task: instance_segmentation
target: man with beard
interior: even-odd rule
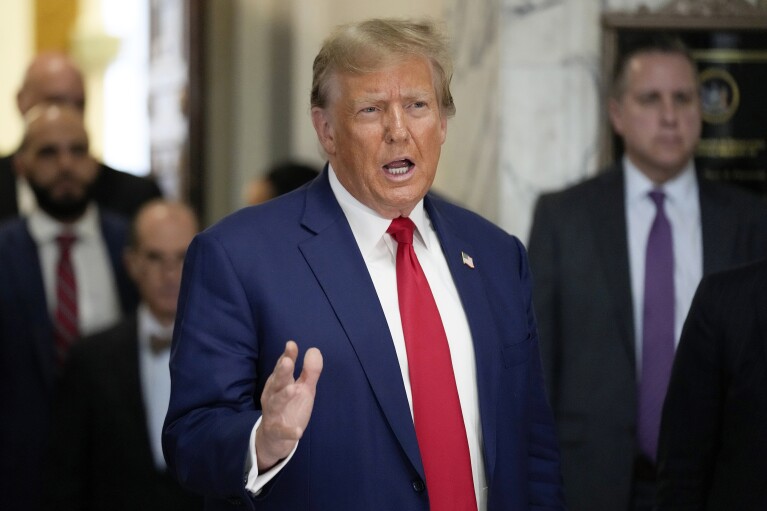
[[[82,73],[72,59],[65,54],[57,52],[44,52],[36,55],[26,70],[23,82],[17,95],[16,102],[19,113],[24,117],[34,105],[44,102],[73,106],[83,115],[86,104],[85,88]],[[139,207],[148,200],[161,197],[161,191],[153,180],[116,170],[102,163],[97,163],[95,180],[93,186],[93,199],[102,207],[131,218]],[[14,217],[20,214],[26,214],[34,209],[35,194],[30,192],[25,180],[16,167],[17,153],[0,157],[0,220]]]
[[[40,481],[49,429],[50,404],[56,385],[57,373],[71,343],[79,337],[111,326],[126,312],[135,309],[136,293],[122,266],[121,257],[128,231],[126,221],[99,208],[93,200],[93,188],[99,166],[89,153],[87,135],[80,110],[70,105],[44,103],[30,109],[25,119],[25,135],[17,157],[19,168],[35,195],[38,207],[27,216],[9,221],[0,228],[0,405],[5,415],[0,424],[0,507],[4,510],[39,510]]]

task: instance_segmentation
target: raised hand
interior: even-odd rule
[[[323,367],[322,355],[318,349],[310,348],[305,353],[302,371],[298,379],[294,379],[295,364],[298,354],[298,345],[293,341],[288,341],[283,353],[277,362],[274,370],[267,380],[261,398],[262,418],[255,438],[258,470],[262,473],[290,454],[305,430],[311,415],[316,391],[316,385]]]

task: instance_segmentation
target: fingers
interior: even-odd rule
[[[271,376],[271,380],[270,384],[271,390],[276,392],[294,382],[293,377],[298,351],[297,344],[292,340],[287,342],[283,353],[277,361],[275,368]]]
[[[302,372],[299,378],[299,382],[308,386],[313,389],[315,388],[321,372],[323,368],[323,358],[321,352],[316,348],[309,348],[305,354],[304,357]]]

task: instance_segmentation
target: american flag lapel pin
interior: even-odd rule
[[[461,254],[462,261],[464,265],[468,266],[469,268],[473,269],[475,268],[474,263],[474,262],[471,256],[466,253],[462,251]]]

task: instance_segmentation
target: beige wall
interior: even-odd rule
[[[23,76],[24,70],[32,53],[33,39],[31,30],[33,15],[33,3],[28,0],[3,0],[2,12],[3,22],[3,28],[0,32],[0,68],[2,72],[0,79],[0,154],[6,154],[14,150],[20,139],[22,129],[15,102],[16,93]]]

